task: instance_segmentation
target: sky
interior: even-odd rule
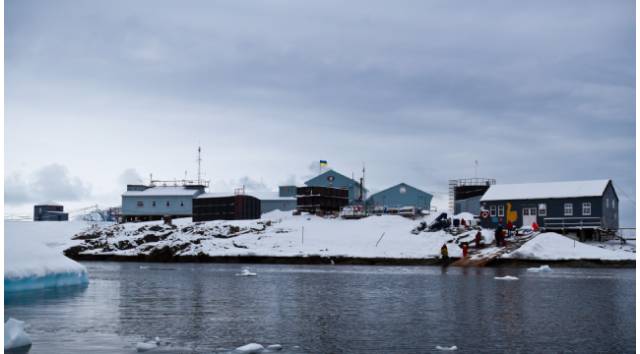
[[[359,176],[365,164],[367,188],[374,191],[404,182],[434,194],[435,205],[447,206],[447,180],[474,176],[495,178],[499,184],[612,178],[620,199],[621,226],[635,226],[635,6],[633,1],[376,1],[295,1],[273,0],[257,2],[221,1],[55,1],[7,0],[5,4],[5,214],[30,213],[33,203],[51,200],[64,203],[67,209],[93,205],[118,205],[126,184],[157,178],[196,178],[196,147],[202,146],[202,170],[215,191],[229,191],[244,184],[255,190],[275,190],[279,184],[301,184],[315,173],[321,158],[342,174]]]

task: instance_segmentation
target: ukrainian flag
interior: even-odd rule
[[[320,160],[320,167],[326,167],[328,164],[326,160]]]

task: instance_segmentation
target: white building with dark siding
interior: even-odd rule
[[[192,208],[193,198],[200,194],[204,193],[205,186],[198,185],[178,186],[159,186],[127,185],[127,191],[122,194],[122,215],[125,221],[141,221],[156,220],[160,219],[164,216],[170,216],[174,218],[192,216]]]

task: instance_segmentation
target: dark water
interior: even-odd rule
[[[510,268],[462,269],[458,268],[414,267],[250,265],[250,269],[259,275],[252,277],[238,277],[243,265],[200,264],[156,264],[87,262],[91,280],[89,287],[25,294],[5,300],[5,315],[28,322],[28,331],[34,342],[31,353],[133,353],[137,342],[158,336],[171,344],[150,352],[205,353],[227,351],[247,343],[282,344],[287,353],[441,353],[435,346],[458,346],[458,353],[629,353],[635,351],[635,269],[575,269],[557,268],[546,274],[527,273],[526,269]],[[495,281],[494,275],[518,275],[519,281]]]

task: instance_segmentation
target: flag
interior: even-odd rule
[[[320,166],[322,167],[326,167],[328,165],[326,160],[320,160]]]

